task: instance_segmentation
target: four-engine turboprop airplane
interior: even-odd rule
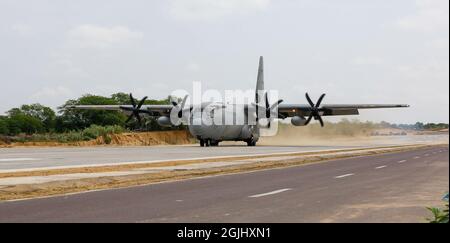
[[[221,102],[208,102],[197,105],[190,105],[186,107],[187,96],[180,102],[172,101],[170,105],[143,105],[147,97],[145,97],[137,104],[132,95],[130,93],[131,105],[86,105],[70,106],[65,108],[75,109],[110,110],[126,112],[129,116],[128,121],[134,117],[141,123],[141,118],[140,113],[154,117],[159,125],[164,126],[169,126],[178,125],[178,122],[173,119],[175,113],[175,118],[188,123],[188,127],[191,134],[200,141],[200,146],[216,146],[222,141],[242,141],[246,142],[248,146],[255,146],[260,136],[261,125],[259,121],[255,123],[250,121],[266,119],[267,121],[265,126],[270,127],[270,122],[275,119],[283,119],[290,118],[293,126],[307,126],[313,118],[319,121],[321,126],[325,126],[321,116],[359,115],[359,109],[390,108],[410,107],[408,105],[398,104],[321,104],[325,94],[322,94],[315,104],[306,92],[306,98],[309,104],[284,104],[282,99],[271,105],[268,98],[267,92],[264,91],[264,81],[263,58],[260,56],[255,95],[255,102],[247,105],[237,104],[225,104]],[[201,119],[207,119],[214,120],[214,115],[219,114],[230,113],[234,117],[242,116],[243,124],[217,124],[213,122],[206,124]],[[209,114],[205,117],[198,114]]]

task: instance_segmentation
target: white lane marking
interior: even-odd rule
[[[379,169],[386,168],[388,166],[386,165],[382,165],[384,166],[379,166],[374,169]]]
[[[419,156],[415,156],[414,159],[419,159],[421,157]]]
[[[426,157],[427,157],[430,155],[428,154],[423,155]]]
[[[407,161],[408,160],[400,160],[402,161],[398,161],[398,163],[403,163]]]
[[[334,177],[336,178],[334,179],[338,179],[350,176],[353,176],[355,174],[351,173],[350,174],[346,174]]]
[[[248,196],[251,198],[256,198],[266,196],[272,195],[280,193],[287,191],[292,190],[291,188],[284,188],[286,189],[281,189],[265,193]]]
[[[0,162],[7,162],[12,161],[10,162],[17,161],[31,161],[38,160],[40,159],[32,158],[8,158],[6,159],[0,159]]]

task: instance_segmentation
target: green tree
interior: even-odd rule
[[[54,129],[56,116],[55,112],[50,108],[37,103],[35,104],[27,105],[23,105],[19,108],[13,108],[7,112],[10,118],[19,116],[20,120],[23,121],[22,116],[27,116],[32,117],[37,119],[41,122],[43,127],[43,131],[51,131]],[[26,119],[29,121],[35,123],[34,119]],[[21,127],[25,126],[22,123]],[[35,125],[31,124],[30,127]]]
[[[9,134],[8,121],[7,122],[8,118],[6,117],[0,117],[0,135],[7,135]]]
[[[424,128],[424,124],[421,122],[416,122],[414,126],[415,129],[418,130],[423,130]]]
[[[65,109],[66,106],[75,105],[118,105],[117,101],[112,98],[102,97],[104,96],[89,95],[85,95],[80,98],[76,100],[70,100],[66,102],[63,106],[58,109],[61,114],[56,120],[57,131],[63,131],[76,130],[83,129],[92,125],[98,125],[102,126],[111,125],[118,125],[123,126],[126,119],[126,116],[122,113],[117,111],[99,110],[87,110]]]
[[[46,131],[45,130],[44,126],[41,120],[32,116],[24,114],[15,114],[9,118],[8,121],[8,129],[10,134],[12,135],[16,135],[20,133],[24,133],[28,134],[39,133]]]
[[[37,103],[37,104],[26,105],[22,105],[20,109],[22,110],[24,114],[34,117],[40,120],[43,124],[47,132],[53,130],[55,126],[55,122],[56,116],[55,112],[50,108]]]
[[[113,94],[112,93],[111,98],[118,104],[122,104],[127,105],[131,104],[131,102],[129,94],[121,92]],[[144,103],[144,104],[149,105],[163,105],[170,104],[170,102],[169,98],[160,100],[152,99],[147,99]],[[136,103],[137,103],[141,100],[137,98],[139,97],[133,97]]]
[[[131,104],[131,103],[130,99],[129,94],[121,92],[113,94],[112,93],[111,97],[117,104],[121,104],[126,105]]]

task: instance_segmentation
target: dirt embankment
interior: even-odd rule
[[[70,142],[66,143],[42,141],[30,142],[23,142],[7,143],[0,140],[0,147],[33,147],[31,146],[41,147],[50,146],[48,147],[57,146],[93,146],[102,145],[125,146],[138,146],[161,145],[173,145],[188,144],[193,143],[193,139],[190,135],[188,131],[156,131],[154,132],[124,133],[120,134],[112,134],[108,135],[110,139],[109,143],[105,142],[105,138],[101,136],[96,139],[88,141]]]

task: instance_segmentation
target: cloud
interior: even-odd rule
[[[220,18],[228,15],[239,14],[247,14],[249,13],[263,10],[267,8],[271,0],[192,0],[188,1],[184,0],[170,0],[169,11],[172,16],[177,19],[186,20],[207,20]]]
[[[396,24],[399,28],[410,31],[425,32],[433,32],[444,31],[448,33],[449,25],[449,0],[416,0],[415,3],[417,11],[415,14],[408,16],[402,18],[398,20]]]
[[[81,47],[102,48],[111,47],[118,44],[125,44],[133,42],[139,40],[143,38],[143,33],[138,31],[133,31],[128,28],[124,26],[105,27],[93,25],[81,25],[71,29],[68,33],[68,41],[69,45],[74,46]]]

